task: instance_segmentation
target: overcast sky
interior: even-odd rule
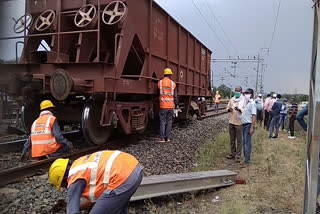
[[[264,74],[264,81],[265,91],[268,92],[272,90],[278,93],[308,93],[311,56],[311,46],[313,21],[312,0],[282,0],[276,29],[273,42],[269,53],[264,49],[270,46],[273,29],[279,3],[279,0],[160,0],[156,0],[165,10],[209,48],[213,51],[212,58],[240,57],[244,58],[256,56],[259,53],[264,56],[267,67]],[[230,63],[213,63],[212,66],[214,77],[214,85],[218,87],[221,83],[220,77],[225,77],[224,83],[229,86],[241,85],[243,87],[251,87],[255,88],[255,71],[252,69],[257,67],[257,63],[238,64],[235,78],[231,77],[230,73],[234,73]],[[17,18],[23,14],[23,0],[14,0],[8,3],[0,0],[2,27],[6,26],[7,31],[0,31],[0,37],[11,35],[14,22],[9,19],[12,17]],[[0,42],[0,58],[5,59],[13,59],[15,56],[14,43]],[[6,20],[5,25],[2,20]],[[248,83],[244,82],[247,78]]]

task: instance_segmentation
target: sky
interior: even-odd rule
[[[162,7],[175,19],[213,52],[212,59],[233,58],[244,58],[253,57],[259,54],[264,58],[264,64],[263,80],[265,92],[274,91],[278,93],[300,93],[309,94],[309,84],[313,21],[312,0],[281,0],[280,8],[272,44],[271,41],[278,8],[279,0],[164,0],[155,0]],[[230,63],[212,62],[213,82],[214,86],[218,86],[223,83],[232,88],[238,85],[255,89],[256,75],[257,63],[238,63],[234,77],[230,76],[234,71]],[[0,16],[0,37],[17,35],[12,30],[14,23],[13,18],[18,18],[24,14],[23,0],[16,0],[8,1],[0,0],[1,11]],[[15,42],[0,41],[0,59],[15,59]],[[258,70],[262,71],[261,64]],[[266,48],[271,47],[268,52]]]

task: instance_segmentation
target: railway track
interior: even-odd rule
[[[65,155],[59,157],[46,159],[40,161],[34,162],[30,164],[19,167],[15,167],[10,169],[0,171],[0,186],[3,186],[12,183],[16,182],[25,178],[37,175],[40,175],[47,171],[50,166],[52,162],[58,158],[69,158],[73,160],[84,155],[92,153],[100,150],[107,149],[117,149],[120,145],[127,144],[130,140],[132,144],[134,139],[132,136],[123,136],[122,138],[116,139],[110,141],[106,144],[98,146],[94,146],[89,148],[81,149],[71,154]],[[22,139],[20,140],[14,141],[0,144],[0,151],[21,151],[21,150],[26,139]],[[218,113],[211,109],[206,112],[207,114],[200,119],[203,119],[216,116],[227,113],[227,111],[224,111],[225,107],[220,107]],[[73,134],[78,132],[70,132],[64,134]]]

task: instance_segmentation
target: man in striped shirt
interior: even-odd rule
[[[289,112],[289,124],[290,136],[287,137],[293,139],[295,138],[294,133],[294,124],[298,110],[298,105],[295,101],[295,98],[292,98],[291,100],[291,104]]]

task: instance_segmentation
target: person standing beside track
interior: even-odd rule
[[[90,210],[90,214],[99,214],[104,213],[123,214],[128,213],[128,204],[132,195],[135,193],[141,182],[143,177],[143,168],[135,157],[125,152],[105,150],[106,151],[101,151],[81,157],[73,162],[68,159],[57,159],[51,166],[49,170],[49,179],[52,184],[60,190],[60,187],[67,188],[68,194],[67,204],[63,201],[62,207],[67,206],[67,214],[74,214],[79,213],[80,210]],[[80,201],[81,196],[87,199],[81,202]]]
[[[220,96],[219,91],[216,91],[215,100],[215,110],[218,114],[220,101],[221,99],[221,94]]]
[[[279,127],[280,123],[280,114],[282,106],[281,97],[281,96],[279,93],[276,98],[276,102],[273,105],[271,111],[272,109],[272,115],[269,130],[269,138],[278,138]],[[275,135],[273,136],[272,137],[274,128],[275,126]]]
[[[246,105],[246,101],[244,97],[241,93],[242,89],[239,85],[235,89],[235,95],[230,100],[227,107],[227,111],[230,112],[229,127],[230,145],[231,153],[226,157],[229,159],[235,159],[236,162],[240,162],[241,155],[242,151],[242,130],[241,115]]]
[[[273,96],[271,100],[270,99],[268,107],[269,113],[269,118],[267,126],[267,131],[269,131],[271,121],[272,121],[273,114],[272,113],[272,108],[277,99],[276,100],[277,94],[273,94]]]
[[[265,99],[264,106],[264,128],[267,129],[269,118],[270,114],[269,109],[269,103],[271,99],[271,94],[267,94],[267,98]]]
[[[259,122],[260,126],[261,126],[263,119],[263,105],[262,94],[258,94],[258,98],[255,99],[255,101],[257,109],[257,121]]]
[[[288,111],[289,109],[289,105],[287,103],[287,99],[284,99],[282,105],[280,113],[280,122],[279,122],[281,126],[282,131],[285,131],[285,126],[287,118]]]
[[[172,118],[173,118],[174,108],[178,108],[178,102],[176,84],[171,79],[172,74],[173,74],[171,69],[167,67],[164,71],[164,78],[158,82],[158,87],[160,91],[160,95],[159,99],[160,103],[160,109],[159,113],[160,123],[160,137],[158,141],[162,143],[167,141],[168,142],[172,141],[171,140]]]
[[[298,105],[295,101],[295,98],[292,98],[291,101],[291,105],[289,111],[289,126],[290,136],[288,136],[288,138],[293,139],[295,138],[294,133],[294,125],[296,118],[296,117],[298,110]]]
[[[255,124],[257,111],[255,102],[253,100],[253,96],[254,92],[253,89],[249,88],[245,91],[245,98],[247,103],[241,117],[242,127],[242,139],[243,145],[244,159],[245,159],[243,163],[242,162],[240,166],[241,168],[245,168],[250,165],[251,147],[251,136],[253,135],[254,131],[254,126]]]
[[[50,100],[45,100],[41,102],[40,107],[41,112],[39,118],[34,121],[31,128],[31,133],[27,141],[24,145],[24,148],[21,155],[20,160],[24,158],[31,145],[31,157],[33,158],[54,157],[62,155],[68,153],[73,148],[73,144],[62,136],[56,117],[52,113],[55,106],[54,106]]]

